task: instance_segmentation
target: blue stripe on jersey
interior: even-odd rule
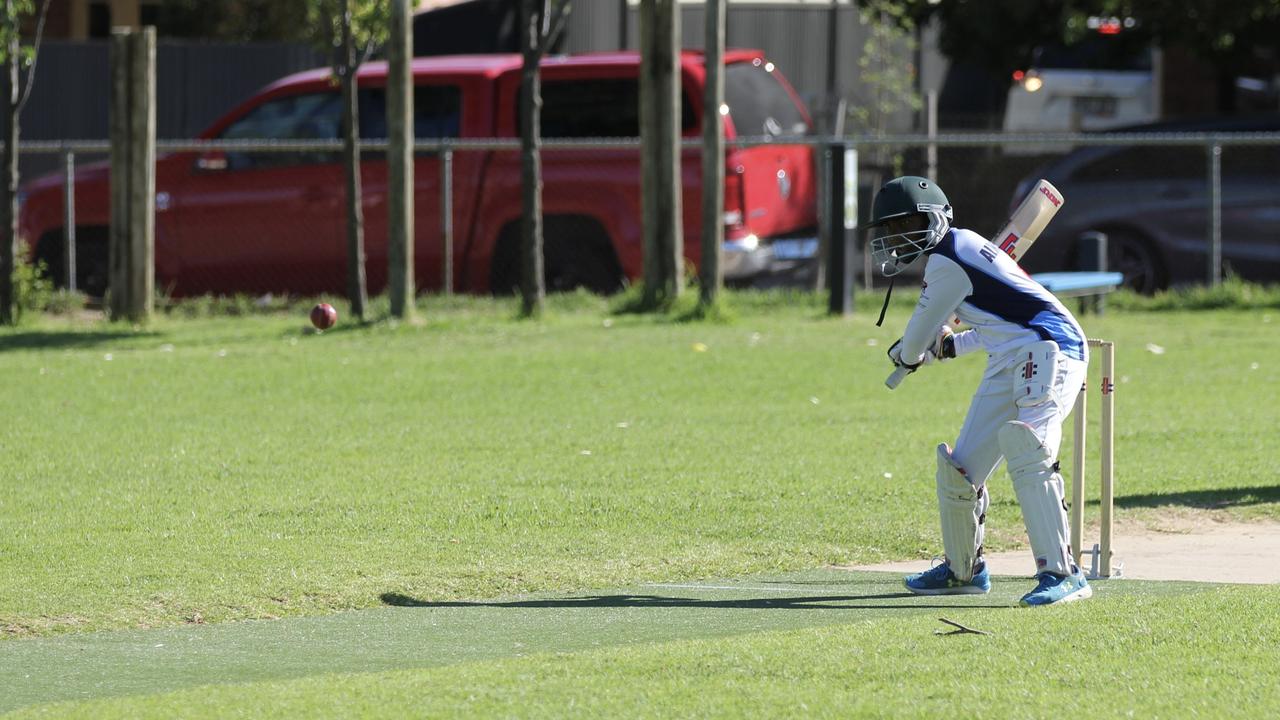
[[[1042,297],[1029,288],[1022,288],[1008,283],[971,265],[959,257],[955,245],[955,232],[953,228],[930,252],[942,255],[953,261],[965,271],[973,287],[973,293],[964,301],[986,312],[1027,328],[1037,333],[1042,340],[1054,340],[1064,354],[1081,361],[1085,359],[1084,338],[1079,335],[1070,319],[1062,314],[1050,297]],[[996,252],[1000,252],[993,244],[985,243]]]

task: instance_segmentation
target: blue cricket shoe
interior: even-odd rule
[[[944,562],[924,572],[907,576],[905,580],[905,586],[910,592],[921,595],[986,594],[991,588],[990,576],[986,564],[982,564],[970,581],[962,581],[952,572],[948,564]]]
[[[1061,576],[1046,572],[1037,575],[1038,586],[1020,599],[1020,605],[1027,607],[1044,606],[1053,604],[1070,602],[1092,597],[1092,589],[1080,569],[1075,567],[1071,575]]]

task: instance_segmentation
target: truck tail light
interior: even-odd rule
[[[738,226],[743,223],[745,205],[744,196],[743,167],[738,165],[725,175],[724,200],[724,225],[729,226]]]

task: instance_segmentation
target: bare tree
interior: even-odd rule
[[[546,295],[545,284],[542,202],[541,154],[541,111],[542,105],[539,66],[542,58],[561,31],[570,10],[570,0],[521,0],[521,48],[523,59],[520,90],[520,112],[522,192],[523,215],[521,228],[520,259],[522,311],[523,316],[538,315],[542,310]]]
[[[18,255],[18,190],[20,179],[18,160],[18,146],[20,135],[20,116],[31,91],[45,19],[51,0],[45,0],[41,3],[33,46],[23,48],[21,41],[21,31],[24,20],[35,12],[33,0],[3,0],[3,15],[0,19],[0,57],[4,65],[5,130],[3,156],[3,195],[0,199],[0,223],[3,227],[3,240],[0,244],[0,325],[11,325],[17,320],[16,293],[14,277]]]
[[[360,66],[371,55],[376,43],[386,36],[388,30],[387,5],[383,0],[311,0],[308,10],[310,25],[317,43],[332,50],[332,70],[341,87],[342,109],[343,157],[345,175],[347,218],[347,293],[353,317],[364,320],[367,301],[361,176],[357,73]]]

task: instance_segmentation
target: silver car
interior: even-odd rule
[[[1208,276],[1208,241],[1210,214],[1206,152],[1202,146],[1143,146],[1082,147],[1026,176],[1017,187],[1012,201],[1016,204],[1039,178],[1049,178],[1067,200],[1023,264],[1029,272],[1094,269],[1082,266],[1081,235],[1100,230],[1108,236],[1108,269],[1124,273],[1126,286],[1146,294],[1173,285],[1205,282]],[[1250,281],[1280,282],[1280,144],[1224,146],[1221,162],[1221,233],[1223,270]],[[1280,113],[1258,116],[1223,118],[1200,122],[1162,123],[1117,129],[1124,132],[1271,132],[1280,136]]]

